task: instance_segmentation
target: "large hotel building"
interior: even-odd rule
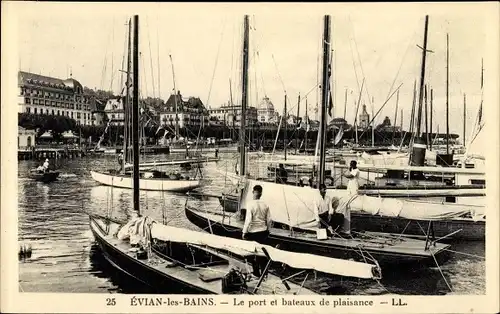
[[[84,94],[82,85],[77,80],[70,78],[65,80],[21,71],[18,72],[18,82],[19,94],[18,98],[19,106],[19,112],[25,112],[35,114],[55,115],[64,116],[74,119],[79,125],[93,125],[95,121],[91,111],[95,110],[95,102],[91,101],[90,96]]]

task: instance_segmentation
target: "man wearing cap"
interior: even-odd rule
[[[242,239],[265,244],[266,241],[269,235],[269,230],[271,226],[271,217],[269,207],[264,201],[260,199],[262,195],[262,186],[256,184],[253,188],[253,200],[247,204],[245,221],[242,232]],[[253,268],[255,276],[260,277],[266,265],[267,261],[256,256],[256,260]]]

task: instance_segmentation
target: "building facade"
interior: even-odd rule
[[[259,104],[257,109],[258,121],[262,123],[279,123],[279,116],[278,112],[275,111],[274,106],[270,99],[266,96],[262,100]]]
[[[18,71],[18,86],[19,90],[18,99],[18,111],[34,114],[55,115],[68,117],[74,119],[79,125],[92,125],[91,97],[83,93],[83,87],[77,80],[70,78],[65,80],[36,74],[27,72]]]
[[[20,126],[18,126],[18,148],[29,148],[37,145],[35,140],[36,138],[36,131],[34,130],[29,130],[24,128]]]
[[[92,125],[100,125],[104,124],[106,118],[106,114],[104,110],[105,108],[105,104],[101,103],[102,102],[97,99],[93,99],[91,105],[92,121]]]
[[[242,107],[235,105],[232,106],[227,104],[222,106],[218,108],[209,109],[208,111],[211,119],[217,122],[213,124],[219,124],[228,126],[232,126],[234,120],[234,126],[240,126],[241,124]],[[258,120],[257,108],[253,107],[248,107],[246,110],[246,125],[255,125]]]
[[[177,119],[179,128],[198,128],[208,124],[209,120],[209,116],[208,112],[200,99],[196,97],[182,97],[180,91],[176,94],[171,94],[161,111],[159,116],[160,120],[160,124],[175,128],[176,122],[176,111],[177,113]]]
[[[117,98],[112,98],[107,100],[104,110],[104,112],[108,120],[110,125],[124,125],[125,115],[123,103],[123,98],[121,97],[115,97]]]

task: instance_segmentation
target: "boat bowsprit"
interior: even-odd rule
[[[186,192],[198,188],[203,183],[198,179],[167,176],[165,173],[156,171],[146,171],[141,173],[141,177],[139,181],[140,189],[142,190],[161,191],[182,192]],[[132,176],[128,174],[122,174],[116,173],[91,171],[91,175],[93,179],[101,184],[115,187],[133,189],[133,183]]]

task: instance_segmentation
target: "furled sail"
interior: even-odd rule
[[[264,256],[262,248],[265,248],[272,260],[276,262],[284,263],[294,268],[301,269],[309,269],[336,275],[370,279],[380,278],[380,272],[378,266],[372,264],[307,254],[284,251],[252,241],[248,241],[231,238],[195,231],[160,224],[154,221],[149,217],[137,217],[132,219],[119,230],[117,235],[120,240],[130,239],[131,242],[144,244],[148,243],[149,231],[152,239],[182,243],[186,243],[214,248],[228,251],[241,256],[257,255]]]
[[[342,211],[342,206],[349,206],[352,212],[360,212],[389,217],[398,217],[415,220],[442,220],[460,217],[473,211],[477,213],[484,212],[484,206],[466,206],[458,204],[448,204],[389,198],[384,198],[361,195],[350,196],[347,190],[328,189],[327,194],[338,201],[337,211]],[[242,196],[241,208],[246,208],[246,204],[253,199],[252,192],[253,187],[257,184],[263,186],[263,193],[261,198],[270,208],[272,220],[293,227],[305,229],[318,229],[315,220],[314,201],[319,195],[319,191],[308,187],[293,186],[247,179]]]
[[[344,196],[340,198],[338,211],[346,206],[350,206],[352,212],[360,212],[389,217],[399,217],[414,220],[421,220],[430,221],[452,219],[471,213],[471,207],[458,204],[448,204],[425,202],[388,198],[372,197],[364,195],[356,195],[352,196]],[[471,206],[475,208],[479,206]]]

